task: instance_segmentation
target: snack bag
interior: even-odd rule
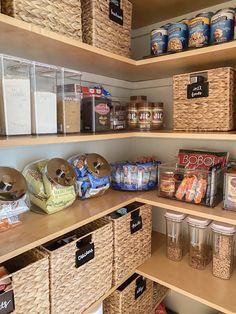
[[[110,188],[110,179],[111,171],[109,163],[101,156],[97,154],[83,154],[81,155],[76,155],[71,157],[68,161],[72,166],[76,174],[77,189],[77,194],[80,199],[85,199],[97,196],[104,194],[106,190]]]
[[[6,167],[0,167],[0,232],[14,227],[20,224],[19,215],[29,210],[29,203],[27,195],[27,185],[24,176],[18,171],[12,168]]]
[[[76,198],[75,185],[75,174],[73,169],[67,161],[63,159],[59,158],[55,158],[50,160],[41,160],[33,163],[29,165],[24,169],[23,173],[26,179],[28,186],[30,197],[31,202],[39,207],[48,214],[54,213],[59,211],[72,205]]]

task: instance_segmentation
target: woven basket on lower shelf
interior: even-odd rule
[[[114,213],[108,216],[113,221],[114,237],[114,251],[113,274],[113,285],[116,285],[131,273],[147,259],[151,256],[151,243],[152,221],[152,207],[141,203],[133,203],[125,207],[130,211],[125,215],[118,217],[114,216]],[[134,225],[134,229],[130,228]]]
[[[81,0],[82,10],[82,32],[83,42],[103,49],[113,53],[128,57],[130,56],[131,36],[132,7],[132,4],[127,0],[122,0],[120,1],[123,12],[123,26],[113,21],[109,17],[109,6],[112,1],[104,0]]]
[[[62,0],[58,1],[44,0],[3,0],[2,3],[2,13],[6,14],[12,17],[22,20],[26,22],[32,23],[37,25],[68,36],[80,40],[82,39],[81,11],[80,0]]]
[[[49,304],[49,276],[48,272],[49,266],[48,258],[44,256],[41,252],[36,249],[34,249],[9,260],[3,264],[7,269],[10,274],[9,276],[12,280],[12,284],[13,288],[15,309],[14,314],[34,314],[38,313],[49,314],[50,307]]]
[[[71,233],[63,236],[63,238],[75,235],[76,239],[60,247],[54,247],[53,241],[40,248],[49,258],[50,297],[51,305],[51,314],[59,314],[63,313],[70,314],[79,314],[85,311],[89,306],[100,298],[111,288],[112,282],[112,268],[113,246],[113,236],[112,223],[105,219],[99,219],[74,231]],[[80,262],[82,259],[85,263],[76,266],[76,261]],[[89,255],[90,259],[86,259]],[[94,250],[92,247],[94,244]]]
[[[153,282],[153,309],[155,308],[157,304],[161,302],[167,293],[169,289],[166,287],[159,284],[155,282]]]
[[[236,78],[234,69],[227,67],[221,68],[208,70],[197,73],[188,73],[174,76],[173,81],[173,100],[174,112],[173,116],[174,128],[176,130],[180,130],[213,131],[227,131],[235,129],[236,125]],[[200,79],[205,77],[206,82],[195,83],[191,84],[191,78],[195,78],[198,76]],[[208,96],[206,98],[204,93],[208,92]]]
[[[134,274],[111,295],[104,301],[104,314],[143,314],[147,314],[151,313],[153,306],[153,281],[146,279],[141,276]]]

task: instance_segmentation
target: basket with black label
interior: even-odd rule
[[[49,257],[50,265],[49,275],[50,279],[50,288],[51,314],[65,313],[65,308],[67,314],[79,314],[84,312],[89,306],[100,298],[111,288],[112,282],[113,241],[113,234],[112,223],[106,219],[102,218],[84,226],[74,231],[46,244],[40,248],[45,255]]]

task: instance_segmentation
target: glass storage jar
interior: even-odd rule
[[[184,237],[183,222],[186,216],[185,214],[172,211],[167,211],[165,215],[166,221],[166,253],[168,258],[174,261],[179,261],[182,259],[183,255],[184,241]]]
[[[236,230],[236,226],[218,222],[213,222],[211,226],[213,233],[213,252],[212,271],[213,275],[222,279],[230,279],[233,271],[234,257],[234,241]]]
[[[211,235],[209,226],[211,221],[207,219],[191,216],[187,217],[189,236],[189,264],[192,268],[203,270],[211,260],[212,255],[211,240]]]

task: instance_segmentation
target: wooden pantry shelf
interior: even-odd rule
[[[213,140],[236,141],[236,131],[228,132],[206,132],[202,133],[198,132],[183,132],[167,130],[158,130],[160,131],[146,132],[136,132],[130,131],[120,132],[89,134],[80,134],[62,135],[58,134],[52,135],[40,135],[36,136],[32,135],[28,136],[0,136],[0,149],[3,148],[41,145],[70,143],[95,141],[106,140],[125,139],[130,138],[165,139],[178,139],[189,140],[187,139],[196,140]]]
[[[127,132],[121,133],[123,132],[116,133],[112,133],[94,134],[80,134],[62,135],[58,134],[52,135],[40,135],[36,136],[32,135],[28,136],[10,136],[8,137],[4,136],[0,136],[0,148],[16,147],[40,145],[55,144],[71,143],[82,142],[88,142],[93,141],[108,140],[123,139],[132,137],[133,132]]]
[[[92,199],[76,201],[71,207],[51,215],[42,214],[38,214],[31,211],[22,215],[23,224],[11,230],[9,230],[0,234],[0,263],[38,246],[71,231],[112,212],[119,208],[127,205],[135,200],[135,195],[138,196],[138,194],[134,194],[131,192],[120,192],[112,190],[109,190],[104,196]]]
[[[155,190],[153,191],[149,191],[144,193],[140,196],[135,197],[137,202],[138,201],[157,207],[163,208],[168,210],[172,210],[195,216],[202,217],[209,219],[223,222],[236,225],[236,212],[223,210],[221,204],[213,208],[211,208],[204,206],[177,201],[165,198],[159,197],[157,195],[157,191]]]
[[[134,82],[168,77],[174,74],[207,69],[213,67],[225,66],[234,64],[236,60],[236,41],[178,53],[137,61],[114,54],[106,51],[83,43],[79,41],[65,36],[2,14],[0,14],[0,52],[29,59],[67,67],[92,73]]]
[[[233,275],[230,280],[224,280],[214,277],[211,272],[211,265],[207,266],[206,270],[198,270],[194,269],[188,265],[188,258],[187,254],[181,262],[173,262],[166,257],[165,246],[165,236],[154,232],[153,237],[153,252],[152,257],[148,260],[136,270],[137,273],[163,285],[177,292],[225,313],[226,314],[236,314],[236,302],[235,298],[236,292],[236,271]]]

